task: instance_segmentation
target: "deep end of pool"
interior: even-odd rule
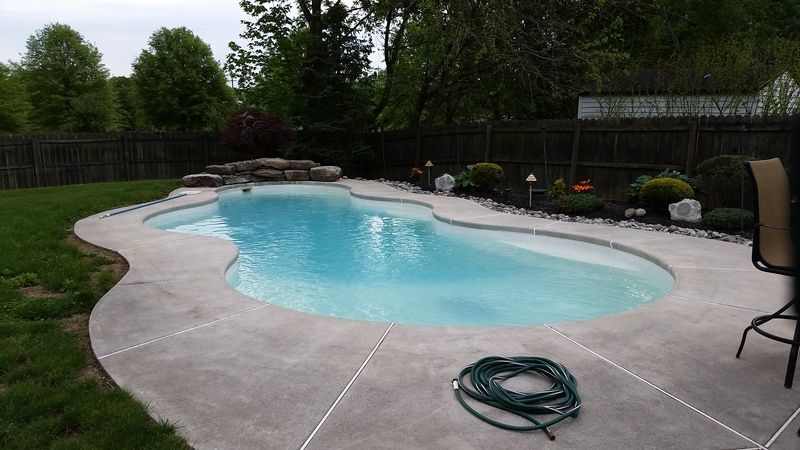
[[[648,260],[609,247],[572,240],[524,233],[488,230],[451,225],[434,219],[430,208],[406,203],[366,200],[354,197],[345,189],[315,185],[291,184],[254,187],[249,193],[236,189],[220,191],[218,202],[157,215],[146,222],[150,226],[171,231],[215,236],[233,241],[240,249],[240,256],[225,276],[230,285],[248,296],[300,311],[350,319],[428,325],[477,326],[502,326],[555,323],[591,318],[637,308],[665,296],[675,281],[667,271]]]

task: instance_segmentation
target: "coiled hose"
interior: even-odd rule
[[[575,378],[563,365],[545,358],[520,356],[512,357],[504,357],[490,356],[482,359],[463,368],[453,383],[455,395],[459,402],[466,410],[479,419],[489,424],[506,430],[519,431],[543,430],[552,441],[555,437],[548,427],[569,417],[577,417],[582,403],[577,391],[577,383]],[[536,373],[552,381],[552,385],[547,390],[528,393],[515,391],[502,387],[500,382],[526,372]],[[467,404],[461,394],[462,391],[472,398],[487,405],[509,412],[529,421],[532,425],[517,425],[505,423],[492,419],[479,412]],[[537,419],[534,415],[556,415],[556,417],[546,420]],[[464,378],[469,374],[469,386],[464,382]]]

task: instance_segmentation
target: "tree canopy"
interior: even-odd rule
[[[28,125],[28,115],[31,108],[27,98],[24,84],[21,79],[19,71],[14,68],[0,62],[0,134],[8,134],[19,133],[25,131]]]
[[[151,35],[148,48],[144,49],[133,64],[133,80],[144,117],[148,124],[156,129],[175,130],[218,130],[228,114],[234,107],[234,96],[219,65],[214,58],[210,47],[191,31],[184,27],[170,29],[162,28]]]
[[[46,26],[30,37],[27,42],[27,50],[21,61],[22,74],[32,109],[30,116],[31,126],[38,131],[106,131],[115,128],[115,110],[112,92],[108,83],[108,72],[101,62],[101,54],[95,46],[87,41],[76,31],[67,25],[55,23]]]

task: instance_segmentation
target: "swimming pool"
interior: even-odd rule
[[[228,283],[248,296],[292,309],[331,316],[363,320],[435,325],[486,326],[555,323],[589,318],[635,308],[666,295],[674,281],[667,271],[647,260],[606,247],[575,241],[528,234],[472,229],[445,224],[433,218],[430,209],[421,206],[357,199],[341,188],[308,185],[256,186],[250,193],[235,189],[221,191],[217,203],[170,212],[150,219],[146,224],[166,230],[215,236],[233,241],[241,248],[238,261],[228,272]]]

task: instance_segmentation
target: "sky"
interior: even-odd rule
[[[25,44],[28,37],[49,23],[59,22],[70,26],[83,35],[84,39],[96,45],[103,56],[103,63],[113,76],[130,75],[132,62],[147,45],[150,35],[161,27],[171,28],[185,26],[210,45],[216,59],[223,63],[228,52],[228,42],[241,40],[237,36],[244,28],[239,22],[247,17],[240,7],[237,0],[0,0],[0,16],[2,23],[0,30],[0,61],[19,61],[25,50]]]

